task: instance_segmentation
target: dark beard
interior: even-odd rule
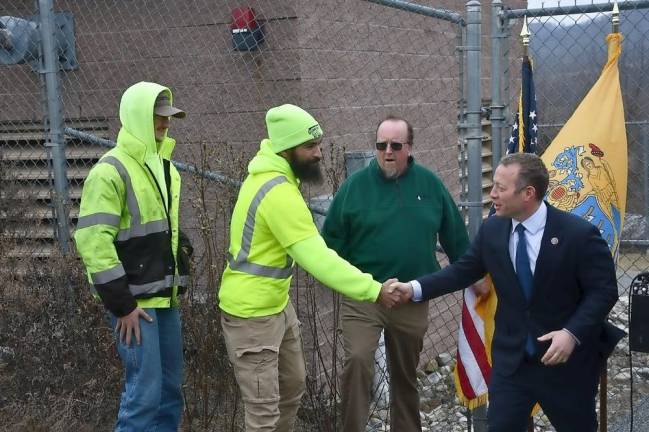
[[[322,183],[323,179],[319,161],[300,161],[292,155],[289,161],[291,169],[297,178],[306,183],[318,184]]]

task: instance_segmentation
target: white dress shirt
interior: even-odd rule
[[[516,227],[521,223],[525,228],[525,234],[527,242],[527,251],[532,275],[534,275],[537,260],[545,227],[547,216],[547,207],[543,201],[539,207],[529,218],[521,222],[512,218],[512,227],[509,240],[509,253],[511,261],[516,272],[516,252],[519,239],[515,231]]]

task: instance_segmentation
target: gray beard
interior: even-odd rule
[[[381,168],[382,172],[385,178],[390,180],[398,178],[398,171],[395,169],[389,169]]]

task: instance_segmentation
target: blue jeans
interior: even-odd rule
[[[180,314],[178,308],[153,309],[148,307],[145,311],[154,320],[150,323],[140,319],[141,345],[137,345],[134,336],[130,347],[117,340],[118,351],[125,369],[125,382],[122,394],[115,432],[140,432],[144,431],[177,432],[181,419],[183,403],[181,388],[183,377],[183,362]],[[117,319],[111,313],[111,323],[114,329]]]

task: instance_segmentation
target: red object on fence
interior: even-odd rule
[[[230,26],[231,30],[239,29],[239,30],[243,29],[252,30],[256,29],[258,25],[256,18],[256,14],[253,8],[249,7],[240,7],[232,10],[232,22]]]

